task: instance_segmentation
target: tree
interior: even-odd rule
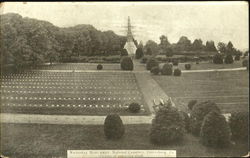
[[[203,47],[202,40],[200,39],[195,39],[193,43],[192,44],[192,50],[197,51],[201,51],[202,50],[204,46]]]
[[[249,113],[247,112],[234,112],[233,114],[232,112],[230,119],[229,118],[229,123],[232,133],[232,139],[237,140],[244,140],[248,142],[249,141],[245,138],[247,138],[249,133],[248,134],[249,128],[249,122],[248,124],[249,118]]]
[[[220,53],[225,54],[227,50],[227,47],[225,43],[221,42],[219,42],[217,46],[218,50]]]
[[[166,57],[170,57],[174,55],[173,52],[173,48],[171,47],[167,47],[166,50]]]
[[[207,41],[205,47],[205,51],[212,51],[212,52],[216,51],[217,53],[217,50],[215,46],[214,41]]]
[[[212,111],[216,111],[216,112],[220,113],[220,110],[216,104],[217,103],[215,103],[211,101],[206,101],[198,104],[195,104],[192,109],[190,119],[191,120],[190,129],[192,133],[193,134],[197,136],[200,134],[200,131],[202,123],[204,118],[208,113]]]
[[[173,71],[173,66],[170,64],[164,64],[162,68],[161,73],[163,75],[172,75]]]
[[[181,115],[177,109],[171,106],[166,106],[162,108],[157,112],[155,117],[152,122],[152,125],[150,133],[150,139],[152,143],[161,145],[170,144],[174,142],[178,141],[182,139],[185,131],[184,121]]]
[[[231,133],[230,128],[227,122],[226,121],[225,117],[221,114],[217,112],[213,111],[210,111],[205,117],[201,127],[201,134],[200,132],[201,141],[204,145],[212,147],[224,147],[230,144],[231,137]]]
[[[121,65],[121,69],[124,70],[128,70],[132,71],[133,69],[133,62],[131,58],[132,57],[123,57],[120,64]]]
[[[158,52],[158,47],[157,43],[151,40],[149,40],[148,42],[147,40],[145,47],[144,45],[144,50],[146,50],[145,53],[145,55],[151,55],[159,53]]]
[[[191,41],[185,36],[181,36],[178,42],[177,43],[175,48],[178,50],[183,51],[189,51],[191,48]]]
[[[124,135],[125,131],[125,129],[122,121],[119,115],[115,114],[110,114],[105,118],[104,127],[104,132],[107,139],[119,139]]]
[[[160,37],[160,44],[159,45],[160,49],[166,50],[166,49],[170,44],[168,40],[167,36],[163,35],[161,36]]]
[[[142,47],[138,47],[136,51],[135,57],[137,58],[135,59],[141,59],[139,58],[143,57],[143,51]]]

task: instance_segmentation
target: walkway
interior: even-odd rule
[[[1,115],[0,113],[1,119],[1,123],[26,123],[45,124],[70,124],[89,125],[103,125],[106,116],[90,116],[82,115],[78,116],[74,115],[49,115],[29,114],[16,114],[2,113]],[[124,124],[151,124],[151,123],[153,116],[121,116],[121,118]]]

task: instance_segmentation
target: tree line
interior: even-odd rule
[[[0,15],[1,25],[1,34],[0,38],[1,46],[1,64],[4,65],[17,65],[16,66],[28,64],[36,65],[36,64],[55,61],[64,62],[70,61],[72,57],[83,56],[102,56],[119,55],[123,54],[126,41],[126,37],[115,34],[113,31],[100,31],[90,25],[78,25],[73,27],[61,28],[54,25],[46,21],[22,17],[19,14],[10,13],[6,14]],[[229,53],[233,55],[241,53],[240,51],[235,48],[231,41],[227,44],[219,42],[217,48],[215,46],[214,41],[206,41],[205,45],[201,39],[196,39],[192,42],[185,36],[180,37],[179,42],[171,44],[166,35],[161,35],[159,44],[152,40],[147,41],[145,45],[141,42],[133,41],[138,48],[137,52],[139,58],[144,55],[151,55],[164,54],[167,56],[171,56],[175,54],[192,54],[199,55],[199,53],[204,52],[208,54],[214,52]]]
[[[149,55],[164,54],[169,57],[173,56],[174,54],[191,55],[197,55],[199,56],[201,54],[214,55],[214,54],[219,52],[223,54],[227,54],[236,55],[242,54],[242,52],[234,47],[231,41],[228,42],[228,44],[221,42],[218,43],[217,47],[216,49],[214,41],[206,41],[205,45],[201,39],[196,39],[192,42],[185,36],[180,37],[180,38],[177,43],[173,43],[171,44],[168,39],[167,36],[163,35],[161,36],[160,37],[160,42],[158,45],[155,41],[151,40],[147,41],[144,47],[143,46],[143,51],[145,55]]]
[[[0,15],[1,25],[1,34],[0,38],[1,44],[1,61],[2,65],[14,64],[18,65],[31,64],[37,64],[50,61],[50,60],[59,61],[69,60],[73,56],[91,56],[100,55],[104,56],[111,55],[120,55],[121,50],[122,51],[126,41],[126,37],[117,35],[112,31],[106,31],[102,32],[96,29],[90,25],[79,25],[72,27],[64,28],[60,28],[48,22],[29,18],[24,18],[17,14],[10,13],[8,14]]]

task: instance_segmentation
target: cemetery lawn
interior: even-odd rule
[[[24,73],[2,76],[1,81],[1,113],[41,114],[56,115],[106,115],[112,113],[117,113],[121,115],[149,115],[150,113],[148,108],[144,101],[144,98],[138,85],[137,80],[134,74],[130,72],[125,73],[113,72],[76,72],[78,73],[70,72],[26,72]],[[132,113],[128,111],[128,106],[130,103],[135,102],[141,105],[141,111],[138,113]]]
[[[168,96],[172,97],[178,108],[188,112],[187,104],[191,100],[203,101],[210,100],[214,101],[219,106],[223,113],[229,113],[237,111],[248,111],[249,105],[248,95],[249,93],[249,72],[245,70],[240,71],[216,72],[210,72],[182,73],[181,77],[171,76],[152,76],[158,83]]]
[[[86,126],[76,125],[63,125],[31,124],[2,124],[1,127],[1,154],[11,157],[66,157],[67,150],[89,150],[100,149],[98,150],[107,149],[144,150],[148,149],[163,150],[177,150],[177,157],[200,157],[204,156],[219,157],[223,156],[238,157],[246,154],[248,150],[248,144],[241,142],[236,142],[236,144],[223,149],[216,149],[208,148],[200,144],[199,139],[189,134],[185,134],[183,141],[171,145],[159,146],[151,144],[149,138],[149,134],[151,125],[141,124],[143,125],[125,125],[125,129],[126,131],[124,136],[121,140],[113,141],[105,139],[103,130],[103,126],[97,125],[98,126],[90,125]]]

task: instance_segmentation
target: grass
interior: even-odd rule
[[[97,125],[98,126],[91,125],[87,126],[73,125],[52,125],[42,124],[44,125],[36,124],[1,124],[1,154],[14,158],[16,157],[20,158],[39,157],[66,157],[66,150],[102,150],[106,149],[113,150],[148,150],[152,149],[167,150],[177,150],[177,156],[180,157],[203,157],[201,156],[212,157],[230,156],[238,157],[247,153],[248,149],[248,145],[238,141],[236,144],[224,149],[216,149],[208,148],[200,144],[199,139],[188,134],[185,134],[183,142],[176,144],[161,146],[151,144],[149,139],[150,125],[126,125],[125,128],[126,129],[124,137],[120,140],[114,141],[108,140],[104,137],[103,126]]]
[[[176,103],[179,108],[188,112],[187,105],[190,100],[196,100],[201,101],[210,100],[215,101],[224,113],[232,112],[237,111],[248,111],[249,105],[248,97],[249,91],[249,75],[248,71],[242,71],[218,72],[212,72],[190,73],[183,73],[181,77],[169,76],[152,76],[158,83],[161,87],[166,93],[167,95],[171,96]]]

